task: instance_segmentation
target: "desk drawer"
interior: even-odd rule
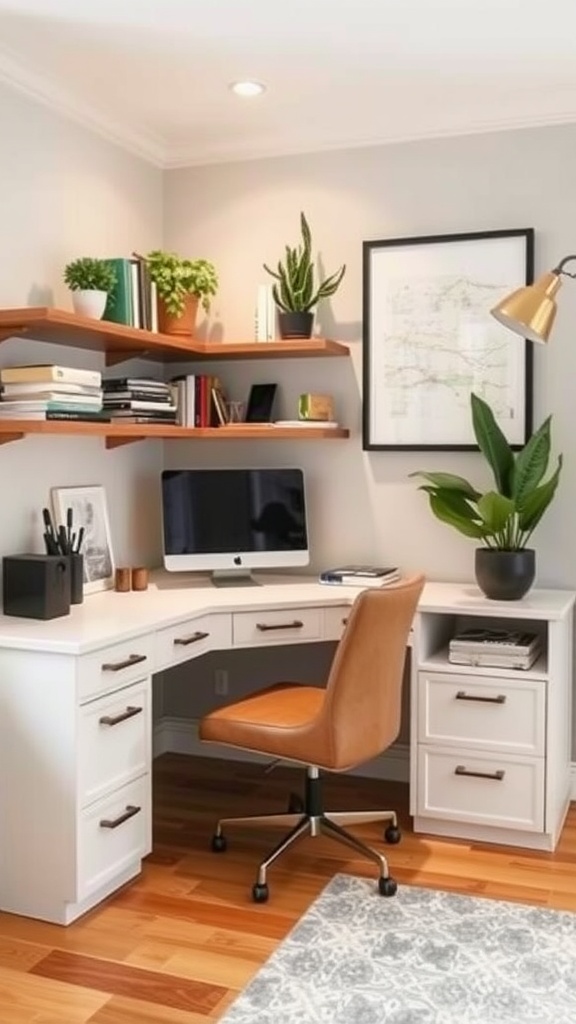
[[[79,825],[78,844],[78,901],[83,900],[151,851],[151,794],[150,775],[146,774],[104,799],[92,805],[81,814]]]
[[[93,654],[87,655],[79,659],[78,672],[78,694],[81,702],[100,693],[113,690],[152,674],[154,670],[153,661],[153,636],[149,634],[101,649]]]
[[[318,607],[301,608],[297,608],[279,610],[240,612],[233,614],[233,647],[277,645],[319,640],[323,639],[323,609]]]
[[[86,806],[149,770],[151,758],[151,723],[150,700],[151,680],[144,680],[86,704],[80,710],[78,741],[79,751],[79,786],[78,793],[80,806]]]
[[[155,671],[161,670],[199,656],[209,651],[229,649],[232,645],[232,616],[226,612],[221,614],[211,614],[190,619],[173,626],[158,631],[155,636]]]
[[[324,623],[323,627],[324,639],[329,640],[339,640],[343,633],[351,610],[351,606],[344,605],[342,606],[331,606],[323,608],[323,615]]]
[[[420,671],[418,678],[418,742],[465,747],[538,756],[544,755],[546,711],[546,684],[543,680],[501,679],[494,676],[476,677]]]
[[[544,831],[544,759],[484,754],[477,751],[448,749],[420,746],[418,752],[418,804],[415,815],[530,831]]]

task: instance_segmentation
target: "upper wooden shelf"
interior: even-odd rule
[[[89,319],[66,311],[48,307],[26,307],[0,310],[0,341],[16,336],[24,336],[39,340],[105,353],[107,365],[113,365],[127,359],[138,357],[163,361],[174,361],[187,359],[202,360],[323,357],[349,356],[349,347],[339,342],[319,338],[259,343],[253,342],[223,343],[207,344],[194,339],[156,333],[106,321]]]

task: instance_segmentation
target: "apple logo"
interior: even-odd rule
[[[240,565],[242,564],[242,560],[241,556],[237,555],[238,556],[235,556],[233,560],[235,565]]]

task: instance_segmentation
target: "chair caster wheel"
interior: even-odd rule
[[[295,793],[291,793],[289,797],[288,806],[288,814],[299,814],[304,813],[304,803],[302,799],[299,795]]]
[[[389,844],[398,844],[401,839],[401,832],[398,827],[393,825],[389,825],[385,830],[384,835],[385,841]]]
[[[217,833],[213,835],[211,842],[211,847],[212,851],[218,853],[226,851],[227,847],[227,841],[224,835]]]
[[[397,891],[397,883],[393,878],[389,877],[385,878],[381,876],[378,880],[378,888],[380,895],[388,897],[394,896]]]
[[[252,890],[252,897],[254,902],[259,903],[263,903],[267,902],[269,895],[269,890],[267,884],[263,884],[255,883]]]

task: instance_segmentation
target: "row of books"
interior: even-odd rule
[[[113,322],[153,331],[158,331],[157,294],[156,285],[151,281],[147,264],[143,259],[134,256],[130,258],[112,258],[106,261],[114,270],[116,277],[116,284],[108,299],[103,319]]]
[[[193,374],[176,377],[172,380],[171,384],[177,412],[177,423],[182,426],[191,427],[206,427],[224,425],[228,422],[228,406],[221,381],[217,376],[205,374]]]

